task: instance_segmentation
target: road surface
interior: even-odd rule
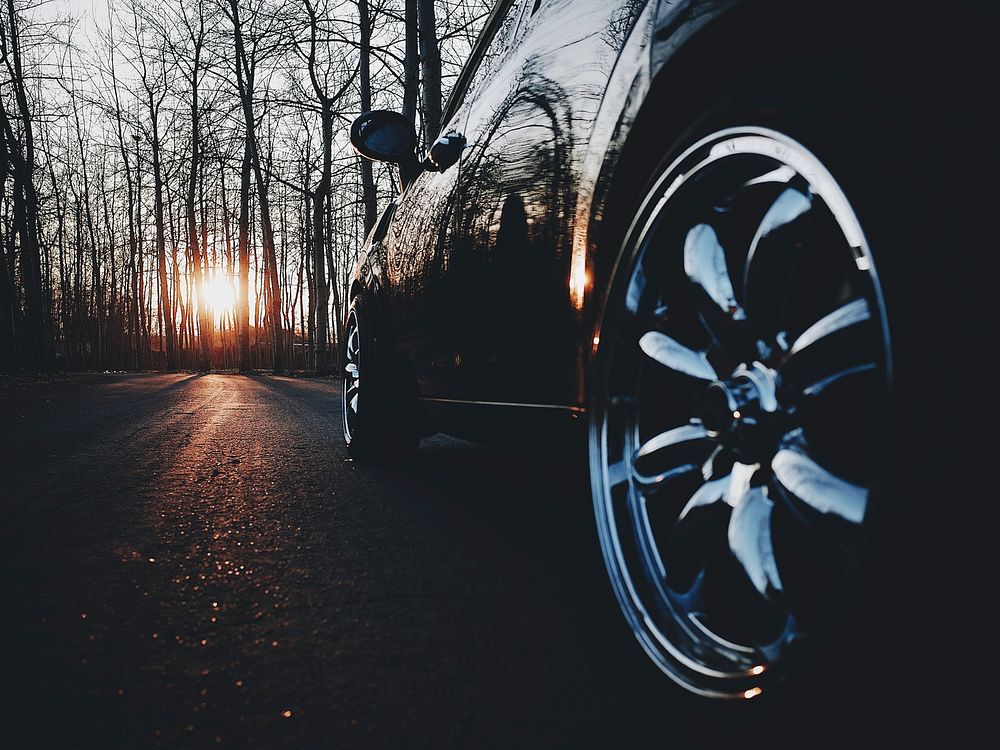
[[[339,386],[330,380],[178,374],[97,376],[0,390],[0,675],[0,747],[238,747],[242,748],[617,747],[684,746],[675,733],[660,674],[647,664],[615,608],[597,546],[585,480],[565,468],[444,438],[427,439],[411,466],[375,469],[348,460],[340,435]]]

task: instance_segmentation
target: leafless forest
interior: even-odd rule
[[[347,125],[360,112],[382,107],[401,111],[414,119],[423,144],[435,135],[443,103],[493,3],[488,0],[181,0],[165,3],[136,0],[2,0],[0,31],[0,373],[93,370],[253,369],[330,371],[336,359],[348,275],[364,235],[396,188],[391,170],[360,159],[348,144]]]

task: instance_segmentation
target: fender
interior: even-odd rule
[[[359,293],[366,293],[374,303],[373,307],[382,331],[391,332],[391,317],[385,291],[384,266],[382,262],[382,243],[398,204],[398,195],[390,201],[379,217],[360,250],[352,271],[349,287],[348,301]],[[345,304],[345,316],[347,307]]]
[[[639,14],[623,47],[609,79],[593,129],[582,168],[574,222],[569,293],[572,304],[579,311],[586,363],[591,362],[598,345],[593,333],[602,308],[611,271],[619,253],[604,252],[599,246],[610,202],[616,191],[627,144],[648,101],[653,82],[662,75],[667,63],[702,29],[745,0],[650,0]],[[580,377],[574,395],[577,403],[586,404],[585,373],[590,367],[578,368]]]
[[[663,149],[706,109],[723,86],[735,83],[746,67],[782,66],[789,58],[824,63],[857,59],[866,61],[865,75],[891,91],[903,86],[917,93],[925,76],[948,65],[948,41],[965,22],[977,24],[976,12],[983,4],[977,0],[963,0],[936,12],[925,12],[892,0],[877,3],[848,0],[812,4],[786,0],[652,0],[641,10],[608,82],[583,167],[573,231],[573,251],[568,293],[580,316],[580,344],[584,351],[575,398],[585,404],[589,366],[596,351],[595,334],[630,213],[660,154],[651,154],[651,144]],[[926,39],[937,39],[941,45],[929,51]]]

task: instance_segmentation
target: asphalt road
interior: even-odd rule
[[[114,748],[171,747],[653,747],[682,748],[660,676],[647,664],[615,608],[597,546],[585,480],[566,466],[442,438],[426,439],[412,465],[377,469],[348,460],[340,435],[339,386],[333,381],[214,375],[100,375],[0,391],[0,709],[0,747]]]

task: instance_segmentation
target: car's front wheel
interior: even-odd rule
[[[772,126],[725,126],[696,133],[670,152],[634,211],[600,322],[591,401],[590,456],[593,494],[602,550],[615,592],[631,629],[655,664],[705,706],[713,699],[760,700],[807,669],[838,627],[848,603],[855,607],[877,521],[883,509],[892,434],[893,372],[890,319],[868,234],[834,172],[803,143]]]

